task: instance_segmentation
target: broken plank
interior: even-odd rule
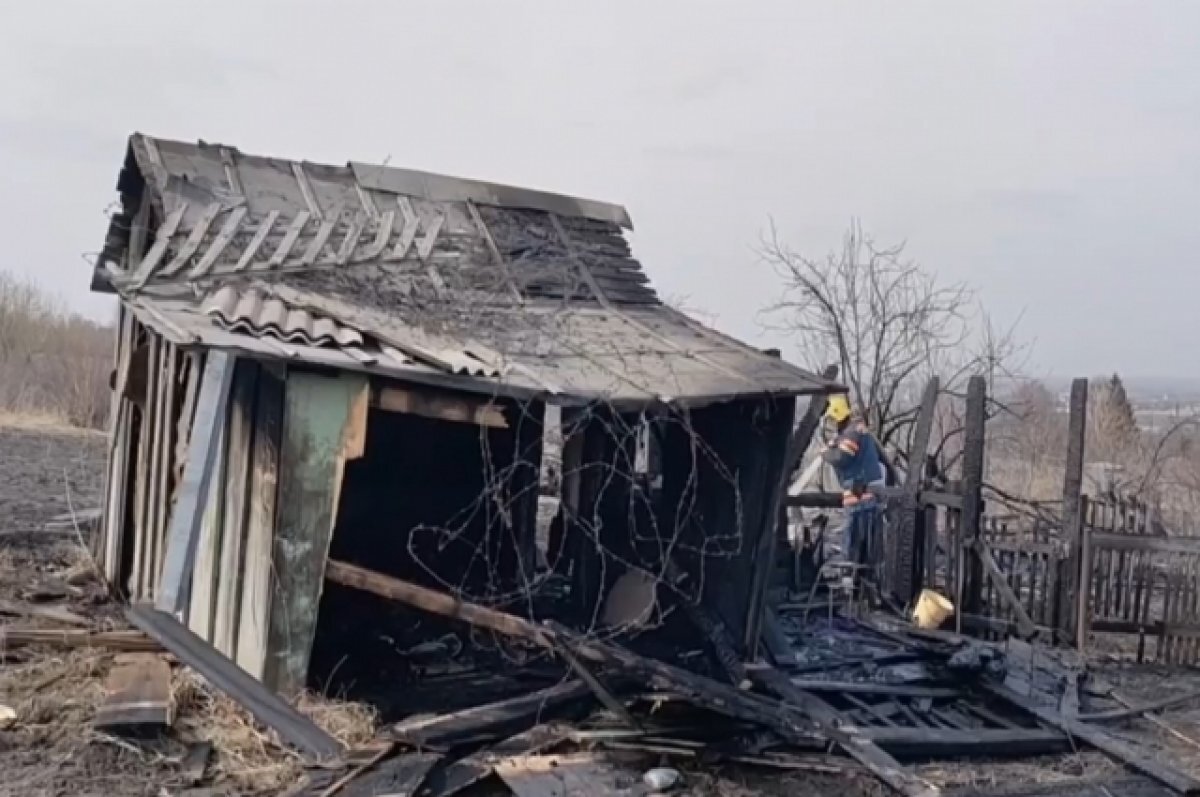
[[[435,770],[428,775],[421,793],[427,797],[452,797],[493,774],[495,763],[503,758],[533,754],[549,749],[568,739],[570,732],[568,728],[553,724],[535,726],[522,733],[502,741],[495,745]]]
[[[410,752],[385,760],[352,779],[339,791],[335,791],[332,786],[321,796],[338,794],[348,797],[408,797],[415,794],[424,781],[428,773],[441,758],[441,754],[426,752]]]
[[[1077,715],[1078,720],[1090,722],[1101,722],[1118,720],[1162,710],[1198,700],[1200,700],[1200,691],[1192,691],[1169,695],[1157,700],[1138,705],[1128,705],[1121,709],[1094,713]]]
[[[421,747],[437,747],[468,738],[476,738],[487,734],[506,735],[528,726],[535,725],[550,715],[591,696],[590,687],[573,679],[531,693],[442,715],[402,721],[388,729],[387,733],[391,738]]]
[[[0,627],[0,649],[26,645],[41,645],[60,648],[99,648],[123,651],[157,651],[163,649],[160,644],[138,631],[115,631],[97,632],[78,630],[33,629],[6,627]]]
[[[996,562],[984,538],[980,535],[975,537],[973,541],[974,551],[983,565],[984,569],[1000,596],[1015,615],[1019,634],[1024,638],[1032,638],[1037,632],[1037,628]]]
[[[1066,752],[1072,749],[1068,737],[1057,731],[1040,728],[981,728],[971,729],[949,728],[920,728],[889,727],[860,729],[865,737],[893,756],[927,758],[1027,756]]]
[[[73,612],[63,606],[57,605],[38,605],[15,601],[0,599],[0,614],[21,617],[41,619],[66,625],[81,627],[87,627],[92,625],[92,621],[87,618]]]
[[[838,712],[820,698],[795,686],[782,672],[770,667],[757,667],[749,670],[752,680],[795,706],[816,721],[822,732],[881,781],[907,797],[929,797],[940,794],[940,790],[934,785],[921,779],[901,766],[894,758],[879,747],[857,727],[843,724]]]
[[[340,743],[287,703],[169,615],[146,605],[135,605],[126,610],[126,615],[131,622],[174,654],[181,662],[195,670],[215,687],[225,693],[264,725],[276,731],[284,741],[317,758],[333,758],[344,752]]]
[[[623,769],[590,753],[575,753],[567,755],[533,755],[512,757],[496,763],[496,773],[517,797],[567,797],[571,795],[593,795],[597,797],[627,795],[630,783],[641,783],[637,773]]]
[[[215,469],[220,432],[224,425],[226,407],[234,370],[234,358],[225,352],[213,351],[207,355],[196,412],[189,439],[187,460],[172,510],[162,570],[161,588],[155,604],[159,610],[175,614],[182,612],[187,597],[199,533],[204,514],[200,503],[208,494],[212,475]]]
[[[397,600],[427,611],[531,642],[553,652],[563,641],[570,642],[572,651],[582,659],[624,672],[657,688],[678,694],[690,702],[720,714],[770,728],[790,742],[807,745],[815,737],[808,727],[811,723],[807,717],[773,700],[744,691],[666,663],[640,656],[620,647],[561,629],[538,625],[519,617],[461,600],[450,595],[347,563],[330,560],[326,568],[326,577],[335,583],[364,590],[389,599]]]
[[[105,685],[106,699],[97,711],[93,726],[107,729],[152,726],[166,728],[172,724],[171,668],[161,656],[150,653],[129,654],[116,662],[106,678]]]
[[[886,696],[901,696],[915,698],[955,698],[961,696],[962,690],[950,687],[935,687],[916,685],[881,683],[868,681],[858,682],[806,680],[792,678],[791,682],[798,688],[813,692],[834,692],[848,694],[862,694]]]
[[[1185,795],[1200,795],[1200,781],[1177,769],[1156,760],[1103,730],[1078,719],[1067,717],[1003,686],[987,683],[984,688],[992,694],[1030,714],[1043,723],[1081,740],[1132,768],[1168,786]]]
[[[634,728],[640,727],[640,723],[633,717],[617,697],[591,672],[589,668],[574,655],[566,644],[561,644],[556,650],[557,654],[569,665],[571,669],[582,682],[586,684],[600,702],[625,724]]]

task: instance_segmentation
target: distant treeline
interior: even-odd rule
[[[108,411],[109,397],[108,379],[112,361],[112,329],[68,310],[58,298],[32,282],[0,271],[0,413],[45,417],[68,425],[102,428]]]

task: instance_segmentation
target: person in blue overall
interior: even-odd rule
[[[843,558],[858,565],[866,564],[872,535],[878,532],[881,511],[880,496],[876,491],[884,485],[885,474],[879,444],[861,420],[854,418],[848,397],[842,393],[829,398],[825,415],[836,426],[837,434],[822,456],[833,467],[842,489],[842,504],[847,513],[843,531]]]

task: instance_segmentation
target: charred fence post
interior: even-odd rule
[[[923,544],[924,516],[919,498],[925,467],[926,454],[929,444],[940,386],[937,376],[930,379],[925,388],[908,455],[907,471],[895,515],[898,521],[890,548],[892,552],[891,592],[902,603],[909,603],[922,588],[917,544]],[[918,539],[918,529],[922,539]]]
[[[968,383],[965,418],[963,462],[962,468],[963,500],[959,549],[955,554],[959,565],[956,622],[960,632],[963,614],[979,614],[982,597],[983,567],[979,558],[971,555],[975,541],[981,534],[983,508],[982,489],[985,450],[986,394],[986,382],[983,376],[972,376]]]
[[[1082,559],[1081,551],[1082,507],[1081,503],[1083,470],[1085,448],[1088,383],[1086,379],[1078,378],[1073,381],[1070,395],[1068,441],[1063,492],[1063,539],[1068,547],[1065,562],[1066,571],[1060,579],[1055,611],[1058,627],[1064,640],[1078,640],[1078,635],[1086,633],[1086,628],[1079,628],[1079,621],[1086,609],[1086,596],[1080,588]]]

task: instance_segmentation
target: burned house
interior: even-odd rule
[[[326,578],[329,560],[355,563],[491,605],[519,603],[556,577],[572,624],[586,628],[601,622],[609,589],[627,572],[681,576],[740,648],[755,643],[765,553],[771,543],[796,395],[825,391],[824,381],[693,321],[660,302],[622,234],[632,223],[621,206],[359,162],[334,166],[247,155],[229,147],[132,136],[118,182],[121,203],[94,271],[93,288],[119,296],[110,453],[97,557],[109,581],[135,602],[152,601],[268,686],[288,694],[329,673],[329,665],[359,640],[380,636],[387,618]],[[559,511],[548,532],[537,523],[539,473],[548,416],[558,419],[562,444]],[[647,462],[659,463],[661,479],[644,479]]]

